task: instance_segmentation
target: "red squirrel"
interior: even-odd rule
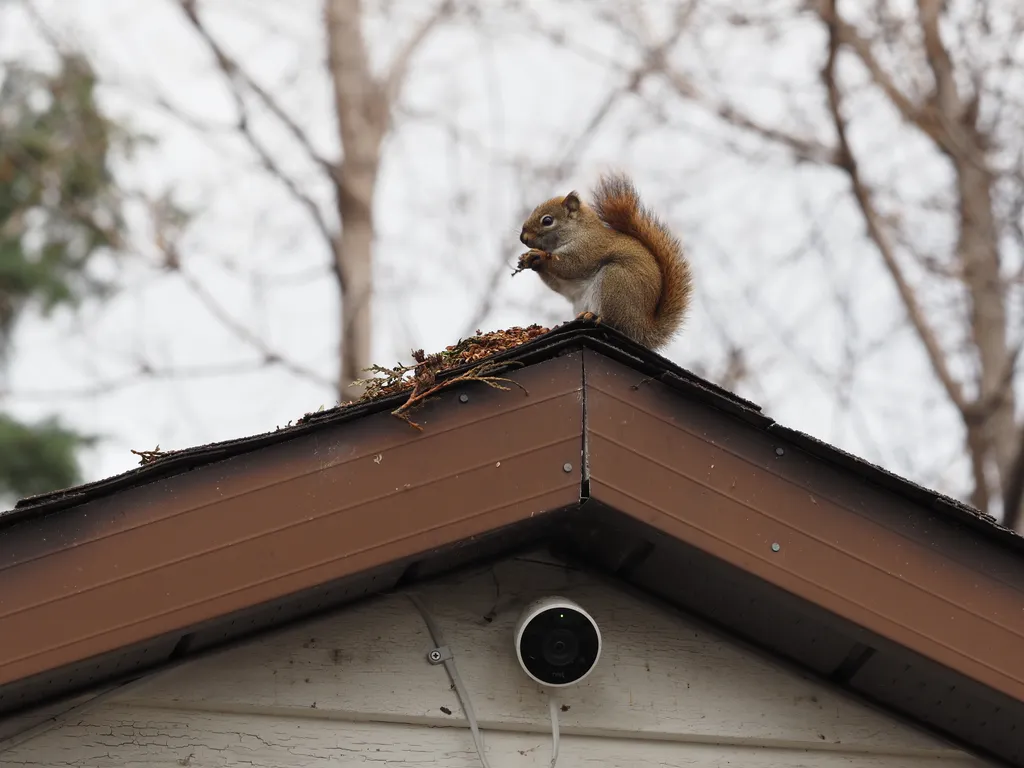
[[[606,324],[638,343],[654,350],[665,346],[681,328],[691,300],[693,278],[680,241],[641,202],[633,183],[624,174],[603,175],[595,191],[593,205],[584,204],[576,191],[541,203],[524,222],[519,240],[531,249],[520,257],[517,272],[528,268],[536,272],[547,286],[571,301],[578,319],[589,319]]]

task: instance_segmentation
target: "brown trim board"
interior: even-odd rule
[[[923,507],[896,499],[852,474],[814,459],[768,433],[693,401],[633,369],[587,350],[585,354],[589,488],[590,497],[820,606],[860,626],[1020,701],[1024,698],[1024,558],[992,545]]]
[[[528,390],[529,397],[513,387],[507,393],[472,383],[446,390],[416,413],[422,433],[387,413],[375,414],[133,488],[55,514],[30,517],[0,530],[0,685],[89,658],[435,548],[579,502],[582,440],[582,353],[577,351],[506,374]]]

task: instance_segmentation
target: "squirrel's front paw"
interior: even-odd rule
[[[551,254],[538,249],[531,249],[520,256],[516,272],[528,269],[534,269],[540,264],[551,259]]]

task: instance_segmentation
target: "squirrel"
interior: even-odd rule
[[[655,351],[668,343],[680,329],[690,304],[692,289],[691,271],[680,242],[653,213],[644,207],[631,180],[623,174],[602,175],[596,190],[592,207],[584,204],[575,190],[563,197],[551,198],[534,209],[522,227],[520,241],[531,249],[521,256],[514,274],[527,269],[535,271],[548,287],[570,300],[577,318],[607,324],[634,341]]]

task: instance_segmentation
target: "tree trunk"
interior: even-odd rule
[[[372,273],[373,221],[372,205],[364,202],[373,198],[376,181],[376,169],[369,172],[350,172],[342,162],[341,182],[338,186],[337,203],[342,229],[336,241],[334,256],[336,270],[341,277],[338,281],[341,310],[341,325],[339,357],[340,363],[338,386],[339,398],[343,401],[356,398],[361,394],[361,388],[352,383],[363,377],[371,362],[373,287]]]
[[[970,302],[970,330],[977,352],[979,369],[977,401],[980,407],[978,415],[984,449],[996,470],[1000,491],[1009,481],[1010,468],[1016,456],[1015,396],[1013,388],[1012,359],[1008,345],[1005,285],[1000,274],[999,233],[993,210],[992,177],[986,168],[969,159],[961,158],[956,164],[960,217],[958,253]]]
[[[358,397],[362,390],[352,382],[364,376],[364,370],[371,364],[373,275],[373,202],[383,141],[388,125],[388,105],[384,89],[371,74],[361,26],[362,9],[360,0],[325,0],[324,12],[330,74],[343,155],[334,183],[341,231],[335,242],[333,257],[341,307],[338,394],[342,401]]]

